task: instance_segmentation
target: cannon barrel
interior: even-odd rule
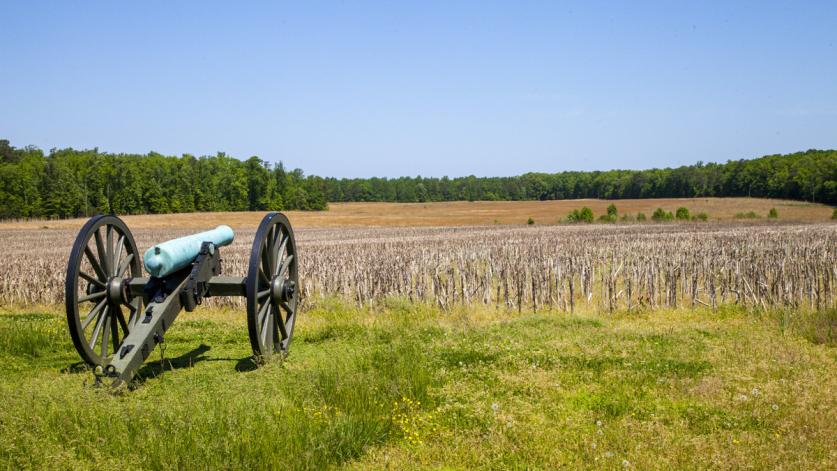
[[[155,245],[146,251],[143,258],[145,269],[154,277],[161,278],[173,273],[191,264],[200,252],[202,242],[211,242],[217,247],[227,246],[234,240],[234,231],[227,225],[220,225],[215,229],[174,239]]]

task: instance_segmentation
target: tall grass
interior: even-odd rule
[[[0,353],[0,468],[75,469],[109,468],[186,469],[460,468],[465,469],[552,468],[753,468],[826,469],[834,466],[833,442],[836,420],[833,342],[811,335],[834,323],[834,313],[792,311],[751,313],[739,307],[620,312],[611,314],[543,312],[536,314],[489,307],[443,309],[398,298],[360,308],[329,297],[302,314],[290,358],[255,368],[250,358],[246,327],[240,312],[203,310],[184,315],[167,334],[167,361],[161,364],[155,351],[135,389],[116,396],[90,385],[91,373],[73,368],[76,358],[68,338],[54,343],[49,329],[63,325],[59,314],[0,314],[4,346]],[[41,338],[30,356],[27,338]]]

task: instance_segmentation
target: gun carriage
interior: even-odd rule
[[[193,311],[205,298],[217,296],[242,296],[246,298],[246,313],[249,337],[254,356],[258,359],[287,353],[292,339],[299,301],[298,261],[293,230],[284,214],[273,212],[263,218],[254,237],[246,277],[222,276],[220,249],[233,241],[234,233],[228,226],[164,242],[148,249],[140,262],[140,253],[131,232],[122,220],[112,215],[96,215],[83,226],[76,239],[69,259],[65,288],[67,321],[74,345],[83,360],[94,368],[99,381],[105,380],[114,386],[130,381],[156,346],[164,341],[164,336],[182,310]],[[143,276],[143,266],[150,276]]]

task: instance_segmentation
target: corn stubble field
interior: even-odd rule
[[[834,468],[837,463],[837,368],[835,291],[837,279],[837,224],[688,223],[635,225],[438,227],[434,228],[302,228],[297,230],[304,303],[290,357],[257,368],[251,360],[241,300],[214,300],[194,313],[184,313],[167,336],[166,361],[153,354],[135,390],[118,397],[89,386],[90,374],[78,363],[60,309],[66,260],[76,230],[0,230],[5,256],[0,268],[0,422],[0,460],[7,468],[34,467],[82,468],[133,465],[150,468],[438,468],[722,468]],[[235,244],[222,250],[225,274],[244,275],[253,230],[237,230]],[[159,241],[195,231],[190,229],[131,228],[141,251]]]
[[[579,304],[601,310],[710,306],[731,302],[742,306],[823,309],[834,307],[837,276],[837,225],[657,225],[512,227],[297,229],[303,298],[308,301],[334,296],[363,305],[394,297],[435,304],[444,309],[459,304],[502,305],[513,309],[574,311]],[[0,302],[7,304],[47,304],[63,302],[65,262],[76,233],[70,230],[0,231],[0,241],[8,257],[0,269]],[[234,244],[222,251],[225,274],[245,274],[254,231],[238,231]],[[141,252],[156,242],[184,235],[194,231],[134,229],[133,233]],[[241,298],[223,298],[222,302],[243,305]]]

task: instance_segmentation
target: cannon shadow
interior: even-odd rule
[[[195,364],[206,361],[210,362],[219,361],[227,362],[236,361],[235,371],[244,372],[255,370],[257,365],[252,356],[241,358],[214,358],[204,355],[212,348],[206,344],[202,344],[197,347],[179,356],[160,360],[151,361],[144,364],[138,372],[135,382],[143,382],[148,379],[156,376],[166,371],[193,367]]]
[[[213,361],[236,362],[234,369],[238,372],[248,372],[257,369],[258,365],[252,356],[240,358],[213,358],[205,355],[212,348],[208,345],[202,344],[197,347],[176,357],[164,357],[162,361],[158,359],[144,363],[132,381],[133,385],[138,385],[167,371],[188,368],[192,367],[198,363],[206,361],[213,362]],[[74,373],[93,372],[92,368],[83,361],[79,361],[60,369],[61,373]]]

